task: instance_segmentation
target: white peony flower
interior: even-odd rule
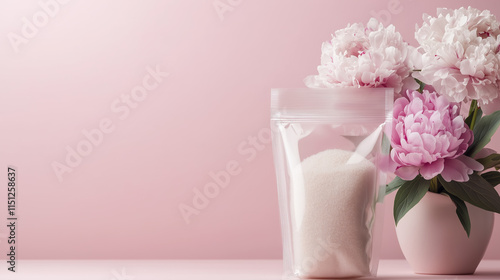
[[[318,68],[318,75],[306,77],[305,82],[308,87],[319,88],[344,87],[385,87],[394,88],[397,94],[401,91],[404,79],[408,77],[411,71],[410,64],[411,54],[415,49],[404,42],[400,33],[395,31],[395,27],[391,25],[386,28],[375,19],[371,18],[366,27],[361,24],[348,25],[345,29],[336,31],[330,42],[323,43],[322,48],[321,64]]]
[[[470,7],[455,10],[445,9],[438,9],[438,17],[423,16],[424,24],[416,32],[415,36],[420,45],[420,49],[423,53],[422,62],[423,67],[420,72],[414,73],[414,77],[425,83],[433,86],[437,92],[446,96],[454,102],[468,102],[472,100],[478,100],[480,105],[487,104],[497,98],[500,85],[500,56],[498,52],[500,43],[500,24],[488,10],[482,11]]]

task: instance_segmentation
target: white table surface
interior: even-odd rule
[[[0,279],[26,279],[77,280],[81,279],[90,280],[193,280],[274,280],[281,279],[282,267],[282,260],[87,260],[42,260],[20,260],[17,264],[17,272],[13,273],[8,271],[5,261],[1,262]],[[500,280],[500,260],[483,260],[479,266],[475,275],[447,276],[417,275],[413,273],[405,260],[381,260],[379,267],[379,275],[377,279],[488,279]]]

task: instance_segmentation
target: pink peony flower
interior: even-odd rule
[[[408,99],[403,97],[396,100],[393,113],[393,128],[391,142],[393,148],[391,152],[391,158],[397,165],[395,174],[405,180],[412,180],[419,174],[428,180],[440,174],[447,181],[465,182],[473,172],[482,170],[483,166],[472,158],[462,155],[473,141],[473,133],[464,122],[463,118],[460,114],[460,104],[449,102],[446,97],[424,90],[422,94],[416,91],[407,92]]]
[[[417,72],[412,75],[425,83],[433,86],[439,93],[447,96],[454,102],[467,102],[471,100],[478,100],[480,105],[487,104],[497,98],[500,85],[500,57],[499,53],[500,37],[500,24],[488,10],[482,11],[470,7],[462,8],[456,10],[444,9],[438,9],[438,17],[432,17],[428,15],[423,15],[424,23],[416,32],[415,36],[420,45],[420,49],[423,53],[421,72]]]
[[[361,24],[353,24],[344,29],[336,31],[331,41],[323,43],[322,48],[321,65],[317,67],[319,75],[306,77],[305,82],[308,87],[317,88],[348,87],[387,87],[395,89],[395,93],[399,93],[403,85],[403,80],[411,73],[410,62],[411,54],[416,49],[404,42],[400,33],[395,31],[395,27],[391,25],[386,28],[375,19],[371,18],[366,27]]]

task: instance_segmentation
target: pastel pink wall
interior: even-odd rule
[[[145,258],[281,258],[281,241],[274,170],[268,134],[270,89],[274,87],[303,87],[303,77],[315,73],[320,59],[320,45],[336,30],[352,22],[366,22],[371,15],[379,15],[383,21],[393,23],[409,43],[414,43],[413,32],[423,12],[434,14],[436,7],[468,6],[472,1],[422,1],[400,0],[354,1],[179,0],[175,1],[62,0],[47,8],[53,17],[44,18],[41,4],[50,0],[0,1],[0,130],[0,168],[14,164],[18,169],[19,256],[26,259]],[[179,210],[180,204],[191,205],[196,190],[216,181],[210,172],[219,175],[226,187],[213,193],[209,201],[196,201],[206,208],[190,215],[188,225]],[[392,195],[387,200],[383,258],[402,258],[392,220]],[[500,215],[497,215],[494,236],[486,257],[500,259]],[[473,1],[475,7],[489,10],[500,16],[498,1]],[[59,180],[53,169],[54,162],[67,165],[66,156],[71,164]],[[0,224],[5,222],[6,189],[0,192]],[[6,248],[5,227],[0,227],[0,253],[4,257]],[[214,2],[231,6],[219,17],[214,7]],[[34,14],[39,27],[29,28],[23,18],[33,23]],[[13,45],[11,32],[25,38]],[[86,155],[79,159],[70,151],[78,149]],[[500,150],[500,139],[497,135],[492,146]],[[93,144],[83,134],[92,134]]]

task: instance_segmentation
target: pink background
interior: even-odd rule
[[[436,7],[444,6],[454,8],[473,4],[475,8],[488,9],[500,17],[499,1],[421,1],[401,0],[351,1],[177,0],[119,1],[73,0],[50,7],[53,17],[44,18],[39,0],[6,0],[0,2],[0,130],[0,166],[15,165],[18,170],[18,255],[26,259],[117,259],[194,258],[281,258],[281,240],[275,179],[271,148],[268,138],[270,89],[274,87],[303,87],[302,78],[315,72],[320,59],[320,45],[337,29],[345,27],[349,22],[366,22],[371,15],[378,15],[384,22],[394,24],[408,42],[414,44],[413,34],[416,23],[421,24],[421,13],[435,14]],[[86,141],[82,130],[95,131],[103,119],[113,129],[96,140],[87,156],[59,181],[53,170],[53,162],[64,163],[68,145],[73,150]],[[190,216],[188,225],[178,209],[181,204],[191,205],[195,190],[215,181],[209,174],[227,169],[233,172],[226,187],[213,194],[205,208]],[[383,258],[403,258],[394,231],[391,194],[386,200]],[[25,17],[32,22],[34,14],[40,26],[15,49],[9,40],[10,33],[21,34]],[[158,66],[161,72],[168,72],[170,76],[147,81],[148,86],[158,86],[144,94],[138,91],[148,73],[147,67]],[[500,259],[500,215],[496,215],[497,224],[486,257]],[[6,216],[6,189],[0,192],[0,217],[3,224]],[[7,243],[3,225],[0,231],[0,252],[3,258]],[[120,98],[127,98],[133,89],[141,101],[127,104]],[[213,3],[223,3],[229,7],[219,18]],[[499,136],[495,136],[491,146],[500,150]]]

